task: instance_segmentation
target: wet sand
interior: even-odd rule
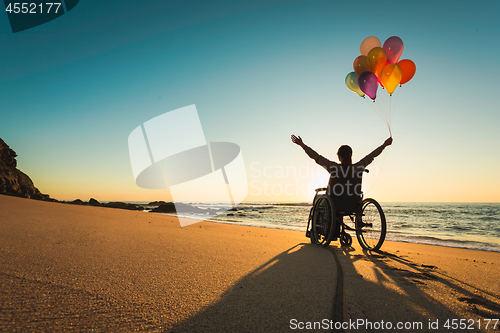
[[[345,321],[398,322],[423,322],[423,328],[414,331],[449,331],[443,328],[446,319],[460,318],[474,321],[476,332],[478,320],[484,328],[483,318],[500,318],[500,253],[392,242],[385,242],[381,253],[363,253],[355,240],[352,248],[340,248],[337,241],[325,249],[311,244],[301,232],[203,222],[181,228],[175,218],[158,214],[116,209],[43,202],[0,195],[0,331],[99,331],[250,332],[276,332],[291,331],[291,325],[299,328],[315,322],[330,323]],[[374,331],[365,326],[351,327],[352,332]],[[439,330],[428,329],[429,321],[439,321]]]

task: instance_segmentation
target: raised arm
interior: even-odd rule
[[[291,137],[292,142],[298,145],[303,148],[307,155],[311,158],[318,164],[322,166],[328,170],[331,164],[335,164],[337,163],[331,161],[320,155],[311,148],[304,144],[303,141],[300,136],[296,136],[292,134]]]
[[[362,161],[364,165],[365,166],[369,165],[373,160],[376,157],[380,155],[385,148],[386,147],[392,144],[393,140],[391,136],[390,138],[386,139],[384,143],[369,154],[362,159]]]

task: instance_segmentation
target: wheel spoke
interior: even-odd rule
[[[363,202],[363,211],[360,222],[358,220],[357,237],[362,247],[369,250],[378,250],[381,246],[385,238],[386,230],[386,225],[385,216],[379,204],[373,199],[365,199]]]

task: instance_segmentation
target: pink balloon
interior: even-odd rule
[[[387,61],[390,63],[397,63],[401,56],[403,52],[404,46],[403,42],[400,38],[396,36],[393,36],[389,38],[384,42],[383,48],[386,52],[387,57]]]
[[[360,90],[370,97],[373,100],[375,100],[378,86],[378,82],[377,77],[373,72],[364,72],[359,76],[358,83]]]

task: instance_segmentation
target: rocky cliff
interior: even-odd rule
[[[49,196],[40,192],[34,185],[31,179],[25,174],[17,169],[17,164],[16,157],[18,156],[0,137],[0,194],[4,194],[40,200],[45,200],[52,201]]]

